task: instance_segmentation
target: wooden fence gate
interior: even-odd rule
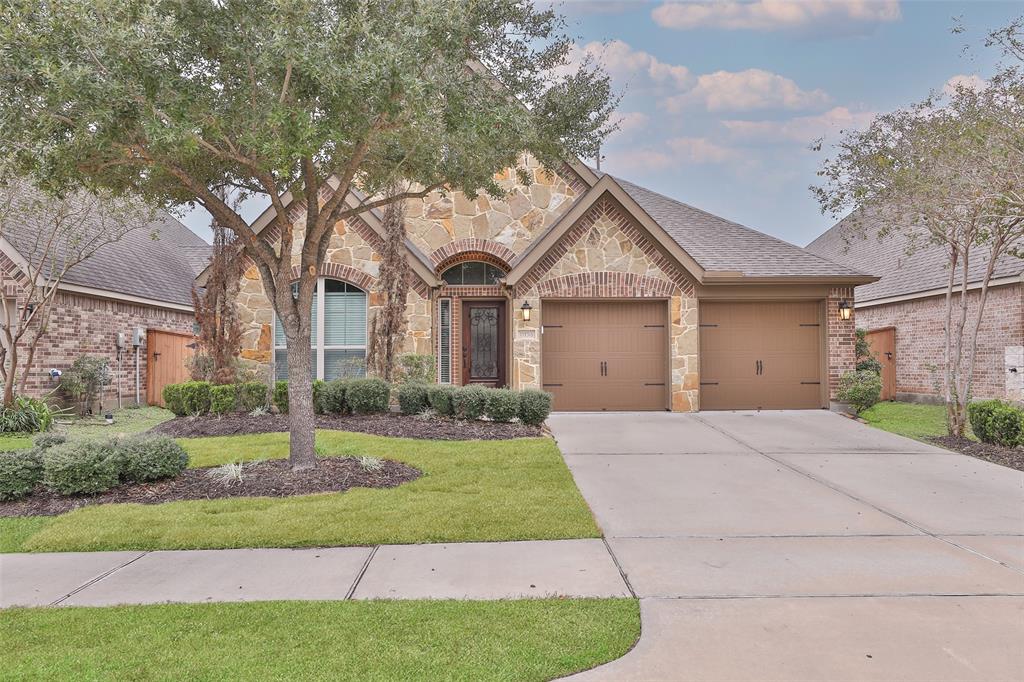
[[[164,406],[162,394],[165,385],[187,381],[189,377],[187,361],[193,354],[193,335],[167,331],[147,330],[147,404]]]
[[[895,335],[896,331],[894,327],[889,327],[869,331],[866,335],[866,339],[873,353],[881,364],[882,368],[881,378],[882,382],[881,400],[894,400],[896,395],[896,354]]]

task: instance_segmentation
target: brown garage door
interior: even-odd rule
[[[666,410],[667,344],[667,303],[663,301],[567,302],[544,301],[542,305],[542,379],[545,390],[554,394],[554,409],[564,411],[638,410]]]
[[[823,339],[821,325],[821,305],[817,302],[701,302],[700,307],[700,408],[710,410],[735,409],[796,409],[824,407],[821,378]]]

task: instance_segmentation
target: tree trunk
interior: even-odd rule
[[[18,366],[18,355],[16,341],[10,349],[8,356],[10,363],[10,369],[7,373],[4,380],[3,404],[6,408],[14,404],[16,375],[16,369]]]
[[[950,268],[945,297],[944,353],[944,364],[942,368],[943,375],[943,394],[946,410],[947,431],[954,436],[953,423],[954,419],[953,394],[951,377],[952,367],[952,298],[955,285],[956,268],[958,260],[958,251],[950,244]]]
[[[289,460],[294,471],[317,468],[315,450],[315,416],[312,395],[312,353],[310,340],[308,332],[294,340],[289,337],[287,346],[289,421]]]

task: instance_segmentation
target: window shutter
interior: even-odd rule
[[[439,303],[439,379],[442,384],[451,384],[451,299],[441,299]]]

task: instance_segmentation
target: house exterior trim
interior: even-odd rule
[[[947,289],[944,287],[909,294],[855,302],[855,308],[860,309],[900,302],[946,295]],[[989,284],[990,288],[1024,283],[1024,272],[1021,275],[1001,278],[991,280]],[[967,291],[981,290],[982,282],[968,283]],[[962,289],[958,284],[954,289],[954,296]]]

